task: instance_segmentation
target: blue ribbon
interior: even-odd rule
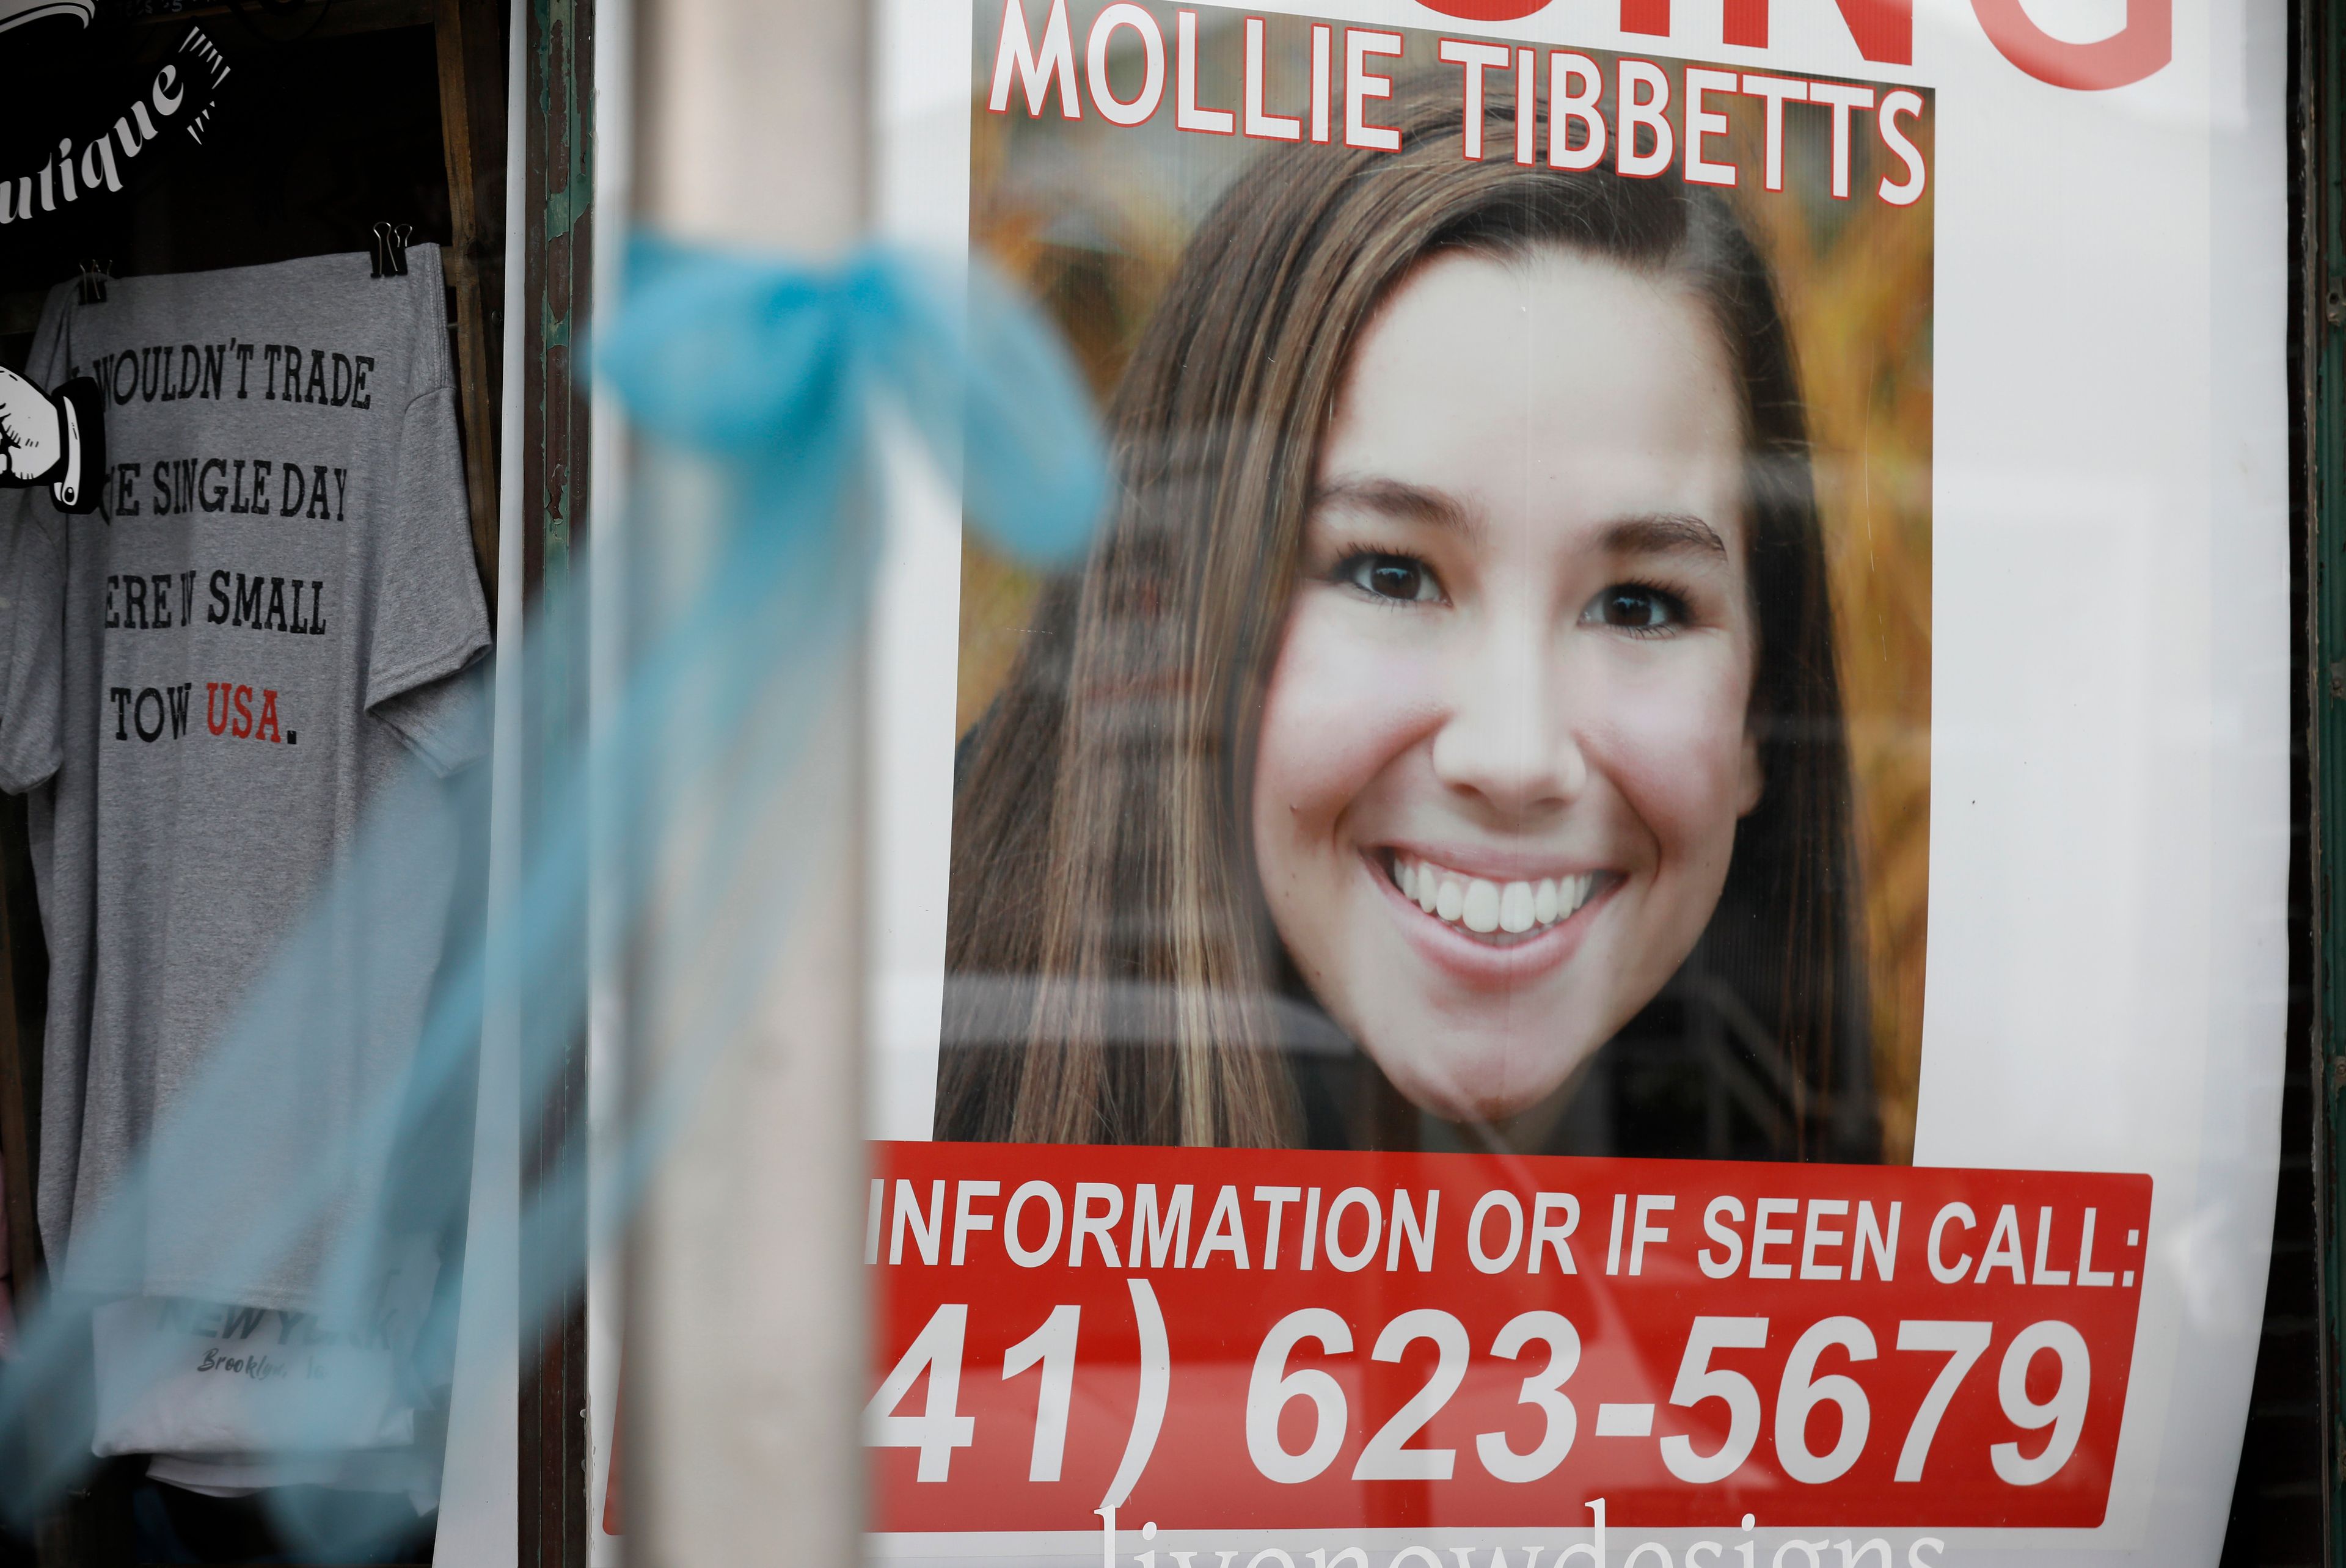
[[[981,268],[974,268],[959,300],[939,270],[890,249],[872,248],[826,270],[638,238],[631,249],[628,301],[596,356],[599,369],[641,429],[676,446],[740,465],[760,481],[780,480],[789,505],[760,504],[776,490],[761,483],[745,499],[750,513],[796,528],[838,517],[839,485],[869,443],[875,402],[894,402],[947,473],[958,474],[966,510],[1008,554],[1034,563],[1066,563],[1083,550],[1109,493],[1107,465],[1087,390],[1058,339],[1042,319]]]

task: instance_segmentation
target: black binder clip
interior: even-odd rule
[[[89,306],[105,303],[107,299],[107,286],[110,281],[110,262],[89,260],[78,264],[78,300],[81,305]]]
[[[385,221],[373,225],[372,243],[372,277],[378,278],[407,276],[408,270],[406,252],[413,232],[411,226]]]

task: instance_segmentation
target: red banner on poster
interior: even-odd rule
[[[894,1143],[877,1145],[865,1249],[881,1300],[874,1392],[866,1414],[882,1531],[1097,1530],[1102,1505],[1117,1505],[1126,1528],[1581,1525],[1601,1498],[1615,1525],[1708,1525],[1755,1512],[1766,1525],[2093,1527],[2106,1508],[2135,1338],[2152,1186],[2147,1176],[1437,1155]]]

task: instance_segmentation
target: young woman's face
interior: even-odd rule
[[[1657,993],[1697,942],[1720,896],[1739,822],[1763,788],[1747,715],[1757,649],[1748,596],[1739,405],[1722,348],[1698,301],[1677,288],[1558,249],[1515,260],[1454,252],[1426,263],[1395,291],[1360,342],[1321,459],[1299,582],[1266,697],[1254,781],[1251,833],[1276,929],[1314,993],[1412,1101],[1453,1119],[1497,1119],[1538,1104]]]

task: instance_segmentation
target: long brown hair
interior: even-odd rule
[[[1011,1141],[1282,1145],[1300,1135],[1295,1090],[1281,1053],[1332,1028],[1297,990],[1260,894],[1246,822],[1263,688],[1279,645],[1321,446],[1353,347],[1382,301],[1429,254],[1458,248],[1505,255],[1559,246],[1684,285],[1711,311],[1742,392],[1748,441],[1749,575],[1760,649],[1749,712],[1767,780],[1761,805],[1739,825],[1726,894],[1689,968],[1694,999],[1741,1023],[1780,1104],[1780,1153],[1862,1157],[1872,1126],[1863,979],[1852,913],[1850,772],[1806,422],[1789,338],[1767,266],[1725,199],[1681,181],[1463,159],[1461,98],[1453,81],[1396,92],[1397,153],[1295,145],[1266,154],[1228,191],[1189,243],[1138,344],[1110,412],[1120,499],[1085,570],[1046,589],[1015,669],[965,746],[953,830],[944,1043],[936,1118],[938,1136]],[[1494,92],[1485,103],[1487,146],[1512,148],[1513,99]]]

